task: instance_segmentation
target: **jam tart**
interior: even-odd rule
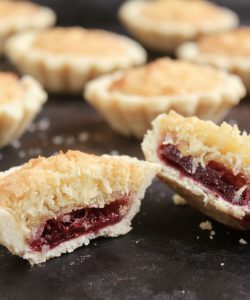
[[[247,89],[248,93],[250,92],[250,27],[241,27],[241,28],[218,34],[214,34],[210,36],[204,37],[195,42],[190,43],[186,43],[180,47],[177,51],[177,55],[181,58],[199,63],[208,64],[219,68],[224,69],[241,77]]]
[[[125,234],[131,230],[131,220],[139,210],[141,201],[147,188],[159,169],[158,165],[125,156],[112,156],[104,155],[100,157],[76,151],[69,151],[48,158],[40,157],[32,160],[20,167],[13,168],[0,174],[0,243],[8,248],[13,254],[18,255],[29,261],[32,265],[41,263],[53,257],[59,257],[62,253],[71,252],[83,245],[88,245],[90,240],[100,236],[113,237]]]
[[[32,30],[43,29],[54,25],[56,21],[56,16],[54,12],[49,8],[41,6],[25,1],[8,1],[2,0],[0,3],[0,52],[2,52],[6,41],[9,37],[15,34],[28,30]]]
[[[157,117],[153,122],[153,129],[147,133],[142,144],[142,148],[147,161],[161,164],[161,171],[157,174],[161,179],[186,200],[188,204],[221,223],[233,228],[243,230],[250,230],[250,137],[245,132],[241,133],[236,125],[231,127],[227,122],[219,126],[210,121],[205,121],[201,120],[196,117],[190,117],[186,118],[172,111],[168,114],[163,114]]]
[[[0,148],[8,144],[13,140],[19,138],[30,124],[38,113],[47,99],[47,94],[36,80],[29,76],[25,76],[19,79],[14,73],[6,72],[0,72]]]
[[[144,63],[146,59],[146,52],[140,45],[129,38],[108,31],[91,29],[86,29],[79,27],[72,27],[62,28],[59,27],[37,32],[29,32],[10,38],[6,46],[6,54],[13,64],[19,69],[21,73],[27,73],[32,75],[39,80],[48,91],[59,93],[78,93],[82,91],[85,82],[102,74],[110,72],[119,69],[123,69]]]
[[[246,94],[245,89],[243,84],[238,77],[216,69],[209,66],[202,66],[197,64],[179,60],[174,60],[167,58],[161,58],[144,66],[133,68],[129,70],[116,72],[112,74],[103,76],[88,83],[85,90],[85,99],[98,110],[111,126],[115,130],[122,134],[134,136],[138,138],[142,138],[147,129],[151,127],[151,121],[158,115],[172,109],[185,116],[190,116],[195,115],[203,119],[210,119],[217,122],[223,119],[231,107],[239,103],[240,99]]]
[[[157,0],[153,1],[137,0],[132,0],[124,3],[120,8],[119,15],[121,21],[131,34],[146,46],[155,50],[167,52],[172,52],[181,44],[185,42],[194,40],[201,36],[213,33],[225,31],[236,27],[239,23],[238,16],[233,12],[226,8],[218,6],[210,2],[193,0],[188,1],[184,0]]]

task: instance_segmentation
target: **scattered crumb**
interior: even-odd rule
[[[213,229],[210,233],[210,235],[214,236],[216,234],[214,230]]]
[[[75,264],[74,260],[73,262],[70,263],[70,266],[76,265]]]
[[[224,266],[226,264],[222,262],[222,263],[219,264],[222,266]]]
[[[32,133],[36,131],[36,124],[35,123],[31,123],[29,127],[27,129],[28,132]]]
[[[116,150],[112,150],[111,152],[110,150],[110,155],[119,155],[119,152]]]
[[[11,145],[16,149],[20,148],[21,144],[19,140],[15,140],[11,142]]]
[[[177,194],[174,194],[172,198],[173,201],[175,205],[179,205],[183,206],[188,204],[187,203],[186,200]]]
[[[80,132],[78,136],[78,141],[82,143],[87,141],[89,138],[89,134],[90,133],[86,132],[82,131],[84,132]]]
[[[200,239],[200,236],[197,236],[196,239]]]
[[[53,136],[52,139],[52,143],[56,145],[62,145],[64,141],[64,138],[63,137],[58,135],[59,136]]]
[[[42,154],[42,152],[41,148],[30,148],[28,151],[28,155],[31,156],[38,156]]]
[[[21,158],[25,158],[26,156],[26,152],[24,150],[20,150],[18,153],[18,156]]]
[[[50,125],[50,120],[48,118],[44,118],[38,121],[36,126],[38,130],[44,131],[49,129]]]
[[[139,240],[136,240],[135,243],[138,244],[139,242]]]
[[[69,136],[65,138],[65,143],[67,146],[72,145],[75,143],[75,137],[73,136]]]
[[[209,236],[210,240],[213,240],[215,238],[211,235]]]
[[[201,222],[199,225],[199,226],[202,230],[206,230],[211,231],[213,229],[212,224],[210,221],[203,221],[205,222]]]
[[[245,239],[241,238],[239,241],[240,244],[245,245],[249,243],[245,240]]]

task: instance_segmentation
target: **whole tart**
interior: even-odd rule
[[[177,52],[178,56],[185,59],[205,64],[204,63],[212,65],[216,67],[221,68],[238,75],[241,77],[249,93],[250,91],[250,27],[243,27],[227,32],[213,35],[201,38],[196,42],[191,43],[187,43],[180,47]]]
[[[46,89],[52,92],[62,92],[77,93],[82,91],[85,82],[102,74],[110,72],[119,69],[123,69],[144,63],[146,59],[146,53],[140,45],[129,38],[110,32],[101,30],[87,29],[76,27],[60,28],[60,27],[37,32],[31,32],[22,34],[14,37],[9,40],[6,47],[6,53],[8,57],[22,73],[27,73],[31,74],[41,82]]]
[[[40,110],[42,106],[47,100],[47,95],[38,82],[29,75],[19,79],[15,74],[7,72],[0,72],[0,148],[8,144],[13,140],[21,136],[28,126],[33,120]]]
[[[172,111],[168,114],[163,114],[157,117],[153,123],[153,129],[147,133],[142,144],[142,148],[147,161],[159,163],[161,170],[157,175],[176,192],[180,195],[192,206],[219,222],[235,229],[246,230],[250,230],[250,136],[245,132],[241,133],[236,125],[233,127],[226,123],[219,126],[210,121],[203,121],[195,117],[190,117],[186,118]]]
[[[54,12],[49,8],[41,6],[25,1],[8,1],[2,0],[0,3],[0,52],[2,52],[4,45],[6,41],[10,36],[23,31],[34,29],[43,29],[54,25],[56,21],[56,16]]]
[[[151,121],[158,115],[173,109],[183,115],[186,116],[196,115],[203,119],[210,119],[217,122],[224,118],[231,107],[239,103],[240,99],[246,94],[245,89],[240,79],[236,76],[225,73],[209,66],[202,66],[194,63],[178,60],[174,60],[166,58],[162,58],[146,65],[121,72],[117,72],[110,75],[103,76],[88,83],[85,90],[85,99],[98,110],[111,126],[115,130],[124,135],[132,135],[139,138],[142,138],[147,129],[151,127]]]
[[[157,165],[142,161],[126,156],[111,156],[105,155],[100,157],[76,151],[69,151],[48,158],[40,157],[32,160],[20,167],[13,168],[0,174],[0,243],[8,248],[10,252],[26,259],[32,264],[42,263],[51,258],[59,256],[63,253],[71,252],[78,247],[89,244],[90,240],[100,236],[113,237],[125,234],[131,230],[131,220],[139,210],[141,201],[147,188],[159,169]]]
[[[135,0],[124,2],[119,11],[119,16],[122,22],[131,34],[148,47],[155,50],[171,52],[175,50],[182,43],[193,40],[201,36],[217,32],[225,31],[236,27],[239,21],[237,15],[233,12],[224,7],[220,7],[207,1],[202,1],[192,0],[188,1],[184,0],[157,0],[153,1]]]

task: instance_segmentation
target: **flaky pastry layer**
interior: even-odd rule
[[[189,116],[196,115],[203,119],[208,119],[218,122],[223,119],[228,112],[230,108],[239,103],[240,99],[245,96],[246,91],[243,84],[239,78],[206,66],[203,67],[181,61],[177,61],[166,59],[161,59],[142,67],[122,72],[118,72],[95,79],[87,84],[84,95],[87,101],[99,111],[115,131],[128,136],[132,135],[138,138],[142,138],[146,130],[150,128],[152,120],[158,115],[172,109],[185,116]],[[199,75],[208,81],[207,88],[205,89],[206,84],[205,80],[198,80]],[[182,88],[182,82],[177,79],[182,78],[186,81]],[[215,83],[210,76],[218,78]],[[152,91],[148,89],[152,86]],[[194,68],[194,74],[191,72]]]
[[[237,26],[239,21],[237,15],[233,12],[225,8],[219,7],[205,1],[197,1],[171,0],[167,1],[163,0],[158,0],[153,2],[140,0],[133,1],[127,1],[120,7],[119,16],[122,22],[133,35],[144,44],[149,47],[156,50],[171,52],[175,50],[180,44],[197,38],[204,35],[228,30]],[[154,6],[156,7],[160,6],[158,12],[155,17],[152,17],[152,9],[149,9]],[[150,6],[148,9],[149,14],[142,13],[146,7]],[[170,7],[173,12],[173,16],[169,15]],[[203,18],[199,17],[203,11]],[[208,12],[213,11],[212,16]],[[185,15],[187,20],[183,21]],[[194,14],[197,10],[197,15]],[[157,19],[157,14],[160,15]],[[216,18],[213,17],[215,13]]]
[[[82,91],[84,85],[87,81],[105,73],[120,69],[125,69],[135,65],[139,65],[145,62],[146,58],[146,53],[142,47],[137,43],[129,38],[113,33],[109,33],[101,30],[103,36],[105,33],[118,41],[124,49],[122,51],[118,50],[118,55],[101,55],[102,51],[102,44],[98,47],[100,55],[93,55],[86,53],[80,53],[74,54],[70,48],[70,53],[61,52],[55,51],[55,46],[51,52],[47,49],[33,44],[39,36],[39,33],[33,32],[26,33],[10,38],[6,46],[5,52],[8,57],[17,67],[21,72],[31,74],[40,81],[45,88],[52,92],[59,92],[78,93]],[[66,31],[64,37],[67,36],[67,30],[71,30],[71,35],[74,28],[63,29],[62,27],[54,30]],[[82,28],[75,28],[75,30],[85,32],[86,30]],[[110,43],[110,51],[113,53],[112,43]],[[86,31],[91,32],[91,30]]]

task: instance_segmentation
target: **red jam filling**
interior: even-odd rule
[[[179,171],[185,176],[189,177],[200,183],[216,194],[221,196],[226,201],[236,205],[243,206],[250,203],[250,187],[245,189],[243,193],[240,196],[236,197],[236,192],[247,183],[246,177],[241,173],[234,175],[232,171],[228,169],[220,163],[215,161],[211,161],[204,167],[199,163],[194,165],[192,156],[183,156],[176,146],[169,144],[161,144],[158,150],[158,154],[160,158],[164,163],[173,167]]]
[[[63,242],[73,239],[88,233],[97,233],[103,228],[107,226],[112,225],[119,222],[124,216],[127,211],[129,204],[129,198],[121,198],[107,205],[102,208],[86,208],[75,210],[69,213],[65,214],[53,219],[48,220],[45,224],[41,235],[30,242],[30,246],[33,251],[40,252],[44,249],[51,249],[57,246]]]

